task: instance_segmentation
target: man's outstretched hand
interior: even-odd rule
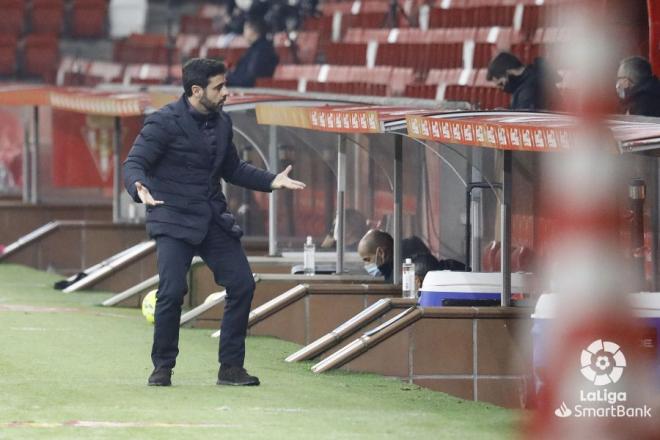
[[[147,187],[146,187],[139,182],[134,182],[137,190],[138,196],[144,205],[149,206],[154,206],[159,205],[164,203],[163,201],[155,200],[154,199]]]
[[[280,173],[276,175],[275,179],[272,181],[271,186],[272,189],[283,189],[283,188],[295,190],[299,190],[303,189],[307,186],[302,182],[289,178],[288,175],[293,167],[290,164],[285,170]]]

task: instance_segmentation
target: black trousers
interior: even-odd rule
[[[227,365],[243,367],[245,355],[245,341],[248,319],[255,286],[253,276],[239,239],[230,236],[218,227],[211,225],[208,233],[200,245],[194,246],[184,241],[165,236],[156,237],[159,284],[155,313],[154,337],[151,356],[155,368],[174,368],[178,352],[179,326],[183,299],[187,291],[187,275],[193,257],[198,254],[213,272],[216,283],[225,287],[227,294],[221,328],[219,351],[219,363]]]

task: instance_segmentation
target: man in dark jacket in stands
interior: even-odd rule
[[[250,46],[244,55],[239,60],[234,70],[229,73],[227,82],[228,86],[239,87],[254,87],[258,78],[267,78],[272,77],[279,60],[278,56],[271,41],[266,38],[267,32],[267,26],[262,18],[248,18],[244,26],[243,36],[250,44]]]
[[[225,78],[225,66],[214,59],[192,59],[183,66],[184,93],[178,101],[167,105],[147,118],[124,164],[124,184],[133,201],[147,205],[146,227],[150,236],[156,240],[159,281],[155,314],[155,327],[151,356],[154,369],[148,380],[148,385],[169,386],[178,353],[179,325],[183,298],[187,291],[187,275],[193,255],[200,255],[213,273],[216,283],[225,287],[227,294],[220,336],[218,385],[259,385],[259,379],[249,375],[244,368],[246,328],[255,285],[251,270],[240,242],[242,231],[227,208],[227,201],[221,189],[221,179],[238,186],[265,192],[281,188],[302,189],[305,185],[288,177],[290,166],[278,175],[257,168],[240,159],[232,140],[232,120],[221,109],[228,95]]]
[[[542,59],[538,58],[530,65],[526,66],[513,54],[506,52],[501,52],[490,62],[487,73],[487,80],[494,82],[496,86],[505,92],[512,95],[510,109],[515,110],[549,110],[551,106],[551,101],[559,95],[555,84],[561,79],[558,74],[549,70]]]
[[[619,66],[617,76],[616,89],[621,105],[623,114],[636,115],[660,117],[660,81],[653,75],[650,63],[644,57],[634,56],[622,60]]]

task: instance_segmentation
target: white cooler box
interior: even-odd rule
[[[556,315],[558,296],[554,294],[544,294],[539,297],[534,312],[531,316],[533,320],[532,333],[534,379],[535,387],[537,394],[544,385],[542,372],[547,365],[548,361],[545,356],[551,322]],[[657,346],[658,337],[660,333],[660,292],[647,292],[631,294],[631,300],[633,307],[633,314],[639,318],[648,334],[645,333],[643,344],[648,348],[655,351],[655,361],[654,368],[656,386],[660,389],[660,351]]]
[[[501,294],[502,274],[498,272],[490,272],[486,273],[476,272],[430,271],[425,277],[420,294],[419,304],[424,307],[440,307],[448,305],[463,305],[475,300],[475,305],[480,301],[491,302],[499,304],[501,300]],[[511,273],[511,300],[519,300],[529,296],[534,285],[534,275],[530,273]]]

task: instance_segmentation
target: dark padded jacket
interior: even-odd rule
[[[660,82],[656,77],[652,77],[639,85],[632,88],[629,95],[622,103],[624,113],[632,115],[637,115],[653,117],[660,117]]]
[[[263,37],[261,37],[251,45],[238,62],[234,70],[229,73],[227,80],[228,86],[235,87],[254,87],[258,78],[267,78],[272,77],[279,61],[279,58],[275,50],[272,42]]]
[[[236,223],[232,214],[228,212],[226,199],[221,189],[221,178],[232,184],[269,193],[274,174],[251,165],[240,159],[233,143],[232,119],[224,112],[220,112],[216,135],[217,145],[211,146],[192,117],[183,96],[177,101],[167,105],[148,117],[123,165],[125,187],[135,202],[141,203],[134,183],[139,181],[149,189],[155,200],[162,200],[164,204],[147,208],[146,226],[150,237],[165,235],[184,240],[192,244],[199,244],[205,237],[211,222],[219,226],[231,236],[240,238],[242,231]],[[216,148],[215,160],[211,160],[210,148]]]
[[[555,71],[551,70],[541,58],[536,58],[533,63],[527,66],[518,80],[519,84],[512,94],[511,104],[510,108],[513,110],[550,110],[553,98],[554,100],[560,95],[555,85],[562,79]]]

